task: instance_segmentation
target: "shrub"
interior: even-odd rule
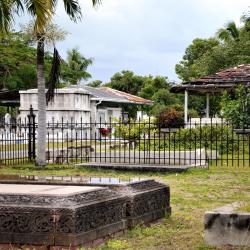
[[[151,123],[150,124],[148,120],[143,120],[139,122],[137,122],[134,120],[130,119],[128,123],[126,124],[121,123],[120,121],[113,124],[114,130],[114,136],[117,138],[124,138],[122,139],[133,141],[138,140],[144,136],[150,134],[150,133],[154,134],[157,128],[153,119],[151,119]]]
[[[199,118],[200,117],[198,113],[195,109],[190,109],[188,112],[189,119],[190,118]]]
[[[246,87],[242,85],[241,85],[235,90],[235,94],[234,97],[230,96],[228,93],[224,93],[224,95],[222,99],[222,109],[223,117],[228,121],[232,123],[235,128],[247,128],[250,124],[250,90]]]
[[[171,108],[165,111],[160,113],[157,119],[157,123],[158,122],[160,128],[179,128],[184,126],[184,122],[183,113],[173,108]]]

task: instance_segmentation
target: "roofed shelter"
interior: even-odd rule
[[[206,117],[209,118],[210,109],[210,105],[209,101],[210,99],[210,95],[221,95],[225,91],[230,92],[234,92],[237,87],[242,84],[250,88],[250,64],[243,64],[236,67],[223,70],[216,73],[183,83],[183,84],[172,87],[170,91],[173,93],[185,93],[184,116],[185,123],[189,122],[188,121],[188,94],[202,95],[206,95]]]

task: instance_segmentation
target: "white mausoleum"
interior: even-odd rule
[[[84,123],[92,121],[100,122],[108,122],[115,118],[119,119],[122,115],[122,108],[124,104],[137,105],[148,105],[152,104],[152,101],[148,100],[132,95],[106,87],[94,88],[87,86],[72,86],[67,88],[57,89],[56,88],[54,100],[47,105],[46,114],[46,118],[47,122],[61,122]],[[37,96],[37,88],[24,91],[20,91],[20,117],[22,121],[26,120],[30,110],[31,105],[37,120],[38,107]]]

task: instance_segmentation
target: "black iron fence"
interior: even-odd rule
[[[189,122],[185,127],[179,128],[163,128],[152,118],[148,118],[150,119],[137,121],[131,120],[124,122],[121,120],[111,120],[108,122],[98,121],[100,122],[91,121],[87,122],[82,119],[76,122],[72,119],[69,121],[54,121],[47,123],[46,158],[48,163],[64,164],[82,162],[130,164],[179,165],[208,166],[209,164],[233,166],[250,166],[250,128],[246,126],[242,129],[236,129],[229,123],[223,120],[220,121],[211,119],[205,122],[201,119],[196,119],[195,122]],[[32,112],[25,121],[13,124],[8,124],[4,123],[0,124],[0,160],[1,164],[20,164],[34,161],[36,157],[37,135],[37,125],[34,121],[34,117]]]

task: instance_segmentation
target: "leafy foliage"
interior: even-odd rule
[[[92,76],[87,71],[88,66],[92,64],[93,60],[92,58],[87,59],[83,56],[81,54],[78,48],[73,48],[67,52],[68,56],[67,58],[67,62],[63,68],[62,71],[62,76],[63,80],[70,84],[75,85],[81,82],[81,80],[86,80],[90,78]]]
[[[188,46],[182,59],[179,64],[176,65],[176,72],[180,79],[184,81],[192,80],[193,79],[198,78],[207,74],[207,72],[202,68],[204,67],[199,65],[200,61],[200,58],[206,57],[206,55],[211,53],[219,44],[219,41],[213,38],[207,39],[203,39],[197,38],[193,40],[192,44]]]
[[[31,88],[36,85],[36,67],[35,69],[36,61],[36,49],[35,49],[29,45],[29,41],[25,39],[22,33],[17,32],[9,34],[9,36],[4,39],[0,40],[0,89],[4,88],[11,89],[18,89]],[[47,54],[47,59],[49,59]]]
[[[21,32],[13,32],[3,39],[3,37],[0,41],[0,89],[6,88],[7,89],[25,89],[36,88],[36,50],[33,46],[33,41],[30,40],[30,36]],[[92,59],[86,59],[80,55],[81,62],[85,65],[80,65],[78,68],[69,66],[73,66],[63,60],[61,60],[62,76],[61,74],[59,87],[63,87],[64,82],[69,83],[72,79],[71,83],[75,82],[83,77],[88,77],[91,75],[85,70],[91,60]],[[45,55],[45,72],[46,82],[48,82],[53,57],[48,51]]]
[[[175,94],[170,93],[169,90],[171,86],[171,83],[169,83],[167,77],[159,76],[154,77],[150,75],[148,76],[140,76],[136,75],[131,71],[122,71],[121,73],[117,73],[112,77],[110,82],[106,84],[106,86],[135,95],[139,95],[141,97],[154,101],[154,105],[150,107],[147,106],[143,107],[143,110],[148,112],[148,113],[153,115],[157,115],[161,112],[166,110],[169,106],[178,105],[182,105],[182,97]],[[137,109],[134,107],[124,106],[125,109],[130,115],[134,113],[135,114]]]
[[[167,110],[160,113],[157,120],[158,123],[161,128],[179,128],[184,126],[184,122],[183,113],[173,108],[171,108]]]
[[[225,28],[222,28],[218,30],[217,35],[219,39],[223,41],[228,42],[233,41],[231,40],[239,41],[239,34],[240,36],[239,30],[236,25],[235,22],[229,22],[226,26]]]
[[[101,86],[102,85],[102,81],[100,80],[95,80],[87,84],[88,86],[96,88]]]
[[[164,150],[168,149],[173,150],[194,150],[198,149],[217,150],[219,156],[220,155],[233,151],[236,152],[243,152],[244,145],[236,143],[239,140],[243,140],[244,135],[238,135],[233,131],[233,127],[227,124],[223,125],[215,125],[197,126],[193,128],[179,128],[176,132],[172,132],[164,134],[157,130],[153,131],[151,130],[151,138],[155,138],[153,133],[156,133],[155,139],[151,140],[148,140],[148,144],[141,143],[141,145],[136,145],[142,150]],[[164,139],[158,137],[159,135],[166,138]],[[246,135],[244,140],[247,140]]]
[[[236,90],[235,95],[233,96],[225,92],[222,101],[222,108],[223,116],[229,121],[237,128],[244,128],[248,126],[250,126],[250,90],[243,86],[239,86]]]
[[[144,77],[135,75],[134,72],[130,71],[123,71],[121,72],[115,73],[111,78],[110,82],[105,85],[107,86],[121,91],[135,95],[138,95],[144,85]]]
[[[234,22],[230,22],[224,27],[218,30],[214,37],[207,39],[203,39],[197,38],[193,40],[192,44],[188,46],[182,59],[176,66],[176,72],[180,79],[184,81],[188,81],[217,72],[224,69],[242,64],[250,63],[250,21],[249,14],[246,14],[241,17],[242,25],[238,28]],[[205,104],[205,98],[190,96],[189,107],[195,109],[202,115]],[[211,115],[220,113],[220,105],[221,97],[212,97],[210,104],[211,109],[210,110]],[[232,110],[235,109],[232,105]]]
[[[154,123],[151,123],[153,120],[150,122],[148,120],[143,120],[139,122],[134,121],[136,120],[130,119],[128,123],[124,124],[121,123],[121,121],[116,121],[114,124],[114,136],[117,138],[122,138],[125,140],[134,141],[139,140],[142,136],[146,135],[145,136],[156,131],[157,127],[158,126],[154,126]]]
[[[233,22],[228,23],[224,28],[219,29],[213,38],[205,39],[200,39],[198,38],[193,40],[192,44],[188,46],[182,59],[179,64],[176,65],[176,72],[180,78],[184,81],[188,81],[196,78],[218,72],[220,70],[233,66],[246,63],[250,63],[250,20],[248,15],[244,15],[241,19],[242,23],[242,27],[237,27],[235,23]]]
[[[209,150],[217,150],[219,155],[234,151],[237,152],[242,152],[244,147],[239,141],[247,140],[246,135],[237,135],[234,130],[233,126],[230,124],[207,125],[203,126],[198,125],[191,128],[186,128],[180,127],[175,131],[169,130],[166,134],[161,128],[178,128],[170,123],[164,125],[159,119],[144,120],[137,122],[131,119],[129,123],[123,124],[119,121],[115,121],[113,124],[113,134],[116,138],[120,138],[134,144],[132,145],[141,150],[168,150],[166,149],[175,150],[192,150],[202,148]],[[149,140],[144,138],[152,138]],[[167,122],[171,120],[170,118]]]

